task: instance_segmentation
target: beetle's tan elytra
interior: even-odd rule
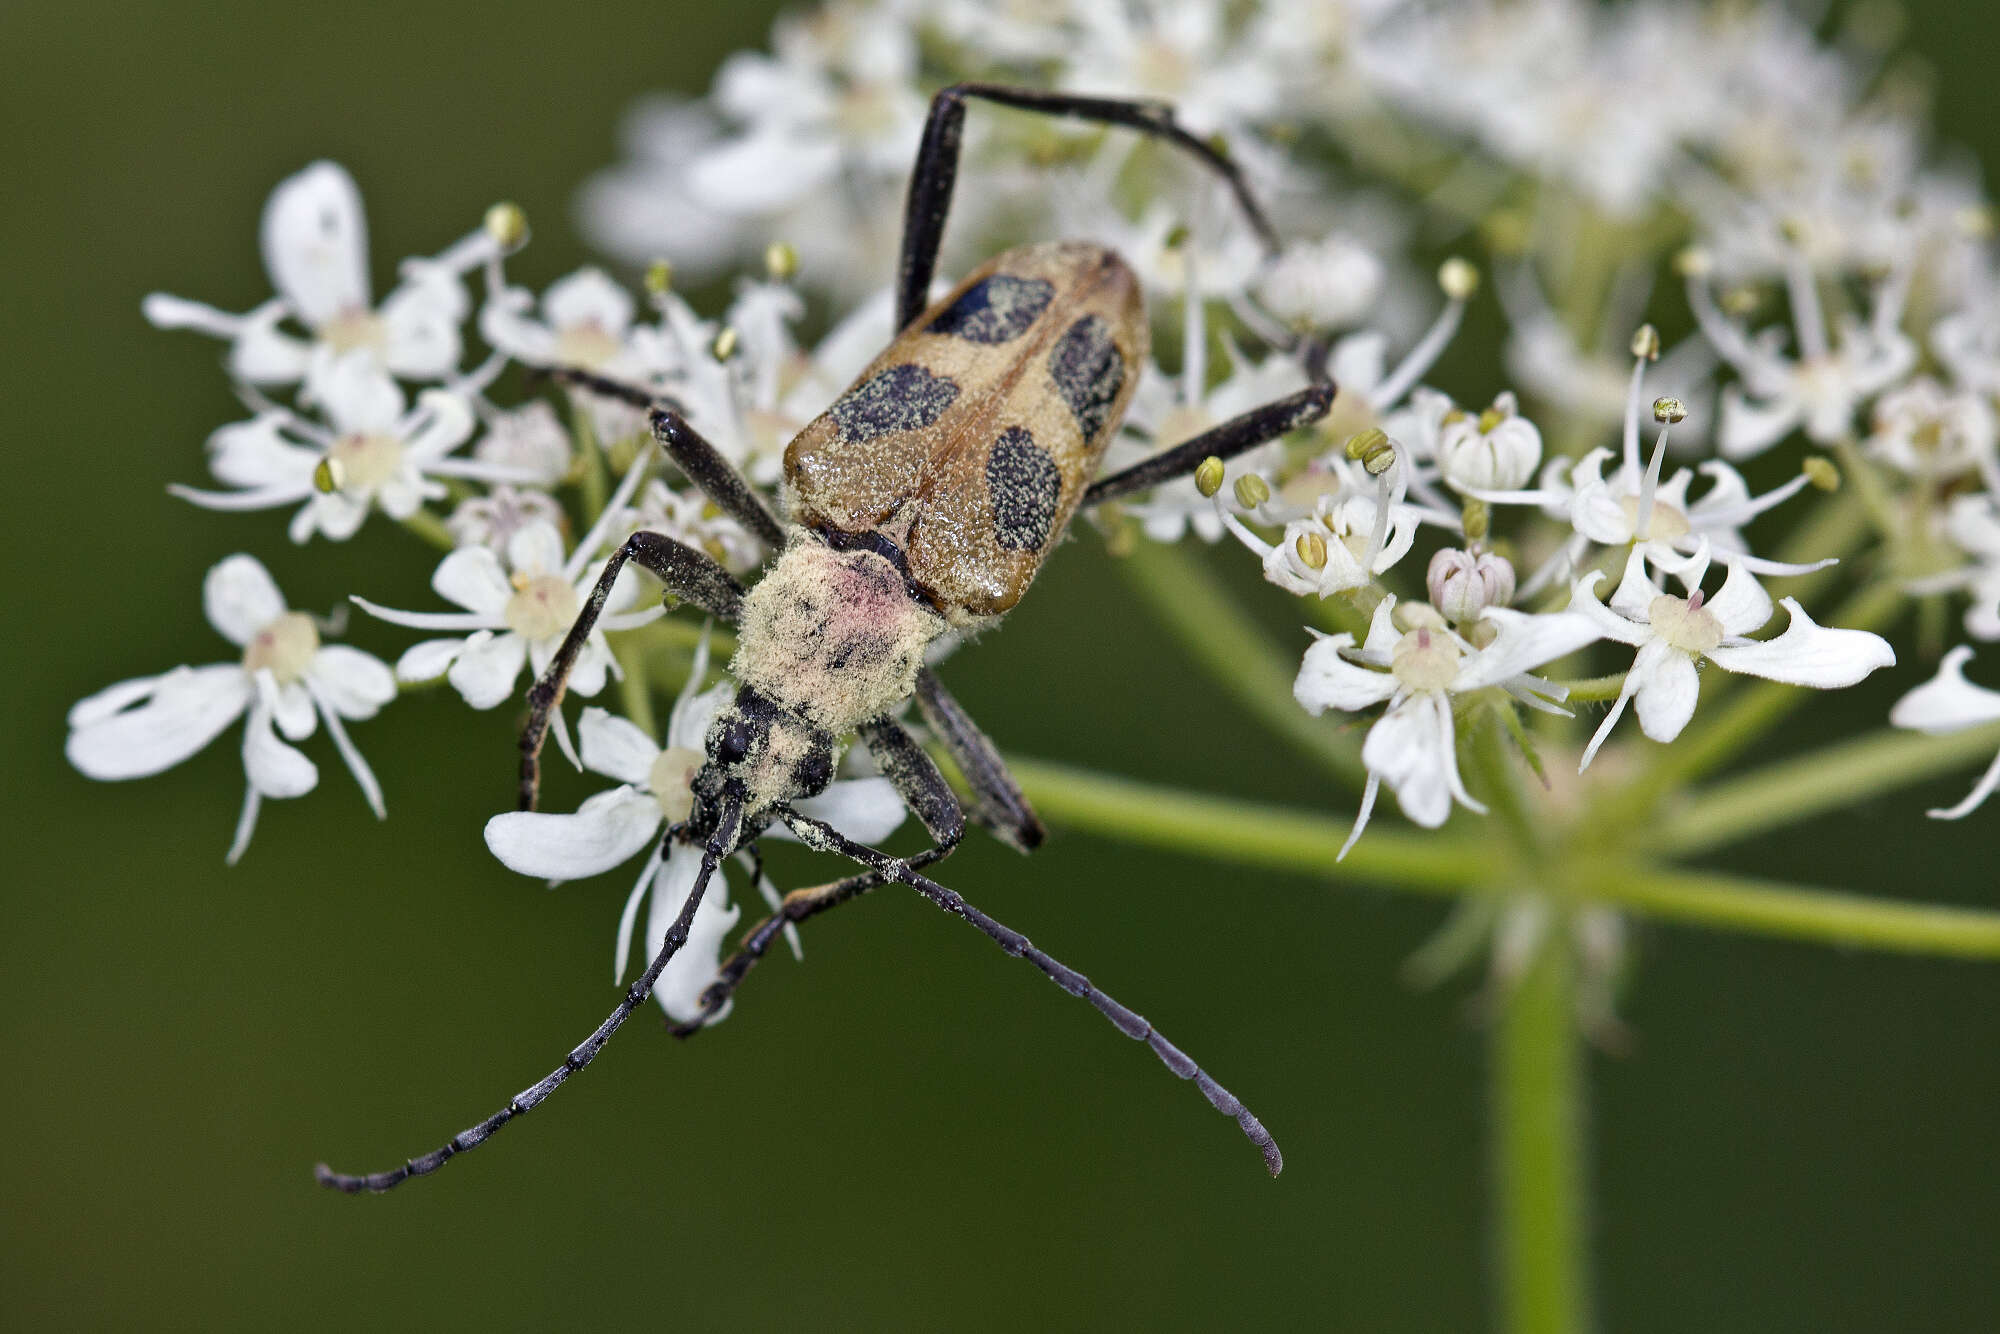
[[[753,928],[704,993],[700,1017],[673,1030],[688,1037],[717,1015],[781,931],[891,881],[906,884],[1091,1004],[1240,1125],[1276,1176],[1283,1157],[1259,1119],[1148,1022],[1029,941],[921,872],[956,849],[968,818],[1024,852],[1042,842],[1043,827],[994,746],[925,663],[925,649],[948,631],[979,630],[1016,606],[1079,510],[1192,473],[1207,457],[1229,458],[1324,416],[1334,397],[1323,344],[1301,337],[1296,347],[1310,385],[1105,478],[1097,474],[1148,358],[1148,327],[1138,279],[1111,249],[1077,240],[1020,246],[995,257],[926,309],[970,99],[1134,129],[1184,151],[1229,188],[1269,253],[1276,236],[1232,163],[1179,126],[1167,105],[962,83],[934,97],[909,188],[897,285],[898,334],[852,385],[787,447],[784,522],[665,396],[558,366],[545,369],[571,386],[648,406],[655,440],[712,503],[756,535],[774,559],[750,589],[707,555],[655,532],[638,531],[613,554],[560,650],[529,695],[529,720],[521,739],[521,807],[535,804],[541,747],[560,706],[570,671],[625,564],[635,561],[663,581],[669,599],[691,603],[736,628],[735,695],[711,724],[688,818],[667,830],[668,843],[700,848],[700,871],[658,953],[603,1023],[546,1076],[440,1147],[384,1172],[355,1176],[317,1168],[321,1183],[346,1192],[382,1191],[435,1170],[537,1105],[590,1060],[644,1001],[681,946],[719,863],[780,823],[808,846],[858,863],[863,873],[787,895],[777,911]],[[794,804],[825,791],[847,739],[859,740],[931,837],[933,846],[902,858],[856,842]],[[965,805],[900,716],[913,697],[935,744],[952,757],[970,792]]]

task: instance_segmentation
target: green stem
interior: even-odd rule
[[[1602,676],[1574,681],[1554,683],[1563,687],[1567,693],[1563,698],[1565,703],[1592,702],[1604,702],[1616,699],[1622,690],[1627,673],[1619,672]]]
[[[1446,836],[1370,830],[1341,862],[1337,857],[1346,833],[1324,813],[1280,808],[1150,785],[1055,764],[1009,757],[1008,766],[1042,814],[1070,827],[1174,851],[1189,852],[1232,863],[1310,875],[1329,875],[1386,882],[1435,893],[1456,894],[1492,873],[1493,859],[1488,850]]]
[[[458,545],[445,523],[428,509],[419,509],[399,521],[405,529],[440,550],[451,551]]]
[[[1343,737],[1332,723],[1311,717],[1292,697],[1298,657],[1280,650],[1203,563],[1175,546],[1142,541],[1137,550],[1119,562],[1134,587],[1182,645],[1236,703],[1357,791],[1365,780],[1358,744]]]
[[[1974,959],[2000,959],[2000,911],[1894,901],[1709,872],[1647,869],[1605,869],[1598,878],[1585,877],[1583,891],[1587,896],[1671,921],[1825,944]]]
[[[571,425],[579,456],[580,470],[579,482],[584,511],[583,521],[586,528],[601,515],[609,495],[610,488],[604,451],[598,438],[587,406],[579,395],[572,395]]]
[[[1490,703],[1488,716],[1474,719],[1471,727],[1470,754],[1487,803],[1505,825],[1524,858],[1533,858],[1538,852],[1542,842],[1535,820],[1524,804],[1520,787],[1509,763],[1507,726],[1500,711],[1514,709],[1511,701]]]
[[[1009,766],[1035,804],[1056,822],[1079,830],[1242,865],[1306,875],[1347,875],[1414,892],[1451,896],[1487,892],[1517,872],[1504,850],[1443,834],[1410,834],[1371,828],[1342,862],[1337,857],[1346,832],[1322,813],[1288,809],[1144,784],[1039,761],[1010,758]],[[2000,911],[1895,901],[1725,874],[1644,867],[1578,857],[1565,870],[1563,890],[1570,898],[1616,906],[1669,922],[1857,947],[2000,960]]]
[[[1506,989],[1491,1036],[1491,1083],[1494,1117],[1493,1143],[1503,1330],[1511,1334],[1578,1334],[1591,1324],[1585,1215],[1585,1126],[1583,1061],[1575,1025],[1575,966],[1565,923],[1553,921],[1527,970]]]
[[[618,683],[621,701],[626,717],[650,738],[660,739],[646,667],[646,657],[641,647],[624,635],[612,649],[621,672]]]
[[[1914,784],[1988,758],[2000,747],[2000,725],[1940,736],[1886,730],[1752,771],[1702,790],[1646,837],[1648,844],[1683,858]]]

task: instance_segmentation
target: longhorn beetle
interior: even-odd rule
[[[663,581],[667,593],[737,627],[736,694],[708,730],[689,817],[665,836],[702,847],[700,873],[658,953],[605,1021],[546,1076],[437,1149],[384,1172],[352,1176],[317,1167],[318,1181],[341,1192],[382,1191],[435,1170],[533,1108],[590,1061],[641,1004],[682,944],[718,863],[780,821],[810,847],[851,859],[863,873],[794,893],[751,932],[702,997],[700,1016],[674,1031],[689,1036],[726,1001],[781,930],[892,880],[909,886],[1084,999],[1237,1122],[1276,1176],[1283,1157],[1262,1122],[1142,1017],[922,872],[958,845],[968,817],[931,757],[894,717],[910,696],[971,787],[970,818],[1023,852],[1040,843],[1045,831],[992,744],[924,662],[924,648],[943,633],[988,627],[1018,602],[1075,512],[1190,473],[1207,457],[1232,457],[1325,415],[1335,394],[1320,347],[1301,340],[1311,385],[1106,478],[1092,480],[1136,387],[1150,336],[1136,276],[1112,250],[1079,241],[1024,245],[995,257],[925,309],[957,170],[967,99],[1132,129],[1183,150],[1226,184],[1269,252],[1277,236],[1232,162],[1177,124],[1168,105],[968,83],[944,89],[932,100],[907,196],[897,284],[897,336],[860,379],[791,442],[784,457],[789,521],[782,523],[736,471],[670,404],[630,387],[553,367],[563,381],[650,407],[650,428],[666,454],[709,498],[778,556],[750,590],[708,556],[657,533],[638,531],[614,553],[557,655],[532,690],[521,745],[520,807],[534,806],[541,748],[573,664],[624,566],[633,560]],[[792,805],[829,785],[840,738],[857,735],[934,842],[906,859],[855,843]]]

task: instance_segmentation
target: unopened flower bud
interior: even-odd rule
[[[1480,272],[1469,260],[1455,256],[1444,261],[1437,274],[1440,286],[1448,298],[1455,301],[1467,301],[1476,292],[1480,281]]]
[[[1197,490],[1205,498],[1212,498],[1220,491],[1225,475],[1225,465],[1219,457],[1209,456],[1202,461],[1195,471],[1194,478]]]
[[[1324,538],[1316,532],[1305,532],[1298,536],[1294,544],[1297,554],[1302,563],[1312,570],[1324,569],[1328,560],[1328,549]]]
[[[1270,499],[1271,494],[1269,486],[1262,477],[1254,473],[1247,473],[1238,477],[1234,485],[1234,492],[1237,502],[1247,509],[1255,509]]]
[[[1507,605],[1514,595],[1516,583],[1513,568],[1507,560],[1492,553],[1445,548],[1435,553],[1428,566],[1426,584],[1432,604],[1450,621],[1463,624],[1474,622],[1490,607]]]
[[[528,240],[528,223],[524,212],[517,204],[502,201],[493,205],[484,214],[483,226],[488,236],[505,252],[511,252],[520,248]]]
[[[1653,406],[1653,414],[1656,421],[1668,424],[1677,424],[1686,418],[1686,406],[1678,399],[1671,397],[1662,397],[1655,400]]]
[[[1517,413],[1517,403],[1512,393],[1503,393],[1476,417],[1447,417],[1440,427],[1436,448],[1438,462],[1446,482],[1461,490],[1515,490],[1530,481],[1541,459],[1542,443],[1538,428]]]
[[[1841,472],[1832,460],[1824,456],[1816,455],[1805,458],[1802,464],[1802,471],[1814,488],[1829,493],[1837,490],[1841,483]]]
[[[766,248],[764,257],[765,267],[768,277],[775,282],[786,282],[796,273],[798,266],[798,253],[790,243],[780,240],[771,242]]]
[[[1631,344],[1631,351],[1634,356],[1650,362],[1658,361],[1661,351],[1661,341],[1657,331],[1653,325],[1648,323],[1641,325],[1634,335]]]

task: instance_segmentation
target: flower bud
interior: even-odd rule
[[[1446,482],[1461,490],[1515,490],[1530,482],[1541,459],[1542,443],[1538,428],[1517,413],[1516,401],[1512,393],[1501,393],[1490,407],[1475,417],[1460,415],[1441,424],[1436,447],[1438,461]]]
[[[1209,456],[1197,467],[1194,476],[1197,489],[1204,498],[1212,498],[1220,491],[1225,475],[1225,465],[1219,457]]]
[[[1426,581],[1431,603],[1449,620],[1456,623],[1469,623],[1477,620],[1488,607],[1508,605],[1515,593],[1515,573],[1507,560],[1492,553],[1445,548],[1438,551],[1430,561]]]
[[[1455,301],[1467,301],[1476,292],[1480,282],[1480,272],[1469,260],[1455,256],[1444,261],[1437,274],[1440,286],[1448,298]]]

